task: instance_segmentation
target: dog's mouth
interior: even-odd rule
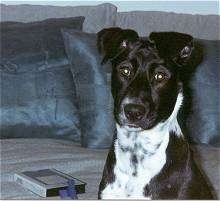
[[[139,128],[139,126],[135,124],[131,124],[129,123],[126,125],[130,128]]]
[[[139,125],[131,124],[125,124],[124,127],[125,129],[132,132],[137,132],[145,130],[144,129],[138,126]]]
[[[118,124],[124,127],[129,131],[141,131],[150,129],[156,125],[157,123],[156,119],[156,115],[152,115],[148,117],[146,117],[140,120],[141,121],[133,122],[129,122],[127,118],[124,117],[124,115],[119,115],[118,121],[116,122],[120,123]]]

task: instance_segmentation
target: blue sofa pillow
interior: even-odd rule
[[[75,100],[75,96],[74,85],[67,58],[65,52],[64,45],[61,33],[61,28],[73,28],[78,30],[82,30],[84,17],[77,17],[73,18],[48,19],[43,21],[27,23],[7,22],[0,23],[1,29],[1,51],[0,60],[1,82],[0,128],[1,138],[25,137],[52,138],[58,138],[69,139],[79,141],[80,137],[79,120]]]
[[[201,44],[203,51],[203,61],[196,69],[193,76],[190,81],[189,86],[191,90],[190,98],[191,106],[191,110],[188,115],[186,121],[186,128],[188,131],[188,135],[193,142],[199,143],[203,143],[211,145],[220,147],[220,106],[219,102],[220,98],[220,41],[202,40],[199,39],[194,42]]]
[[[66,50],[69,60],[71,64],[71,69],[76,89],[76,93],[78,104],[80,120],[81,134],[81,142],[82,146],[92,148],[106,148],[110,146],[115,127],[115,124],[113,118],[113,102],[111,94],[110,86],[111,74],[111,66],[107,64],[103,66],[101,64],[101,56],[98,51],[97,47],[96,34],[92,34],[71,30],[62,30]]]

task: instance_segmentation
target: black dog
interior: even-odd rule
[[[177,115],[183,101],[183,91],[184,79],[201,60],[201,53],[195,49],[193,39],[190,35],[173,32],[165,32],[151,33],[148,39],[141,39],[135,31],[131,30],[123,30],[119,28],[105,29],[98,33],[98,45],[100,52],[104,55],[103,62],[111,61],[113,67],[112,72],[112,93],[114,100],[114,114],[116,122],[117,131],[114,136],[113,143],[108,155],[99,189],[99,199],[125,198],[166,199],[213,199],[210,189],[205,180],[193,161],[189,146],[179,126],[177,119]]]

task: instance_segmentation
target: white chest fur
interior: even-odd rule
[[[114,168],[115,180],[113,183],[107,185],[105,189],[103,190],[101,195],[102,199],[129,199],[127,198],[136,199],[151,199],[151,197],[144,197],[144,187],[149,184],[150,180],[160,172],[166,162],[166,151],[169,141],[169,131],[174,130],[177,135],[181,135],[181,131],[177,122],[176,117],[177,113],[182,102],[182,96],[183,95],[179,94],[174,110],[170,117],[166,122],[160,123],[152,129],[143,131],[136,129],[132,129],[116,125],[117,129],[117,139],[115,142],[115,147],[116,163]]]
[[[117,125],[118,138],[115,143],[116,164],[114,170],[115,178],[116,178],[114,183],[108,185],[102,193],[102,198],[131,198],[135,199],[140,198],[144,198],[143,192],[145,187],[155,175],[157,175],[163,167],[166,162],[166,150],[169,140],[169,131],[165,132],[160,131],[160,127],[155,127],[154,130],[149,131],[135,132],[136,131],[129,132],[124,128]]]

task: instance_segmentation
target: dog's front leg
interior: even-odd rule
[[[108,185],[114,182],[115,180],[114,167],[116,162],[114,150],[114,144],[113,142],[112,146],[109,151],[104,168],[101,182],[100,182],[98,194],[98,199],[103,199],[102,193]]]
[[[101,195],[101,199],[126,199],[126,197],[127,197],[125,193],[122,189],[123,188],[117,187],[119,186],[115,184],[117,183],[111,183],[113,184],[108,184],[104,190],[103,190]]]

